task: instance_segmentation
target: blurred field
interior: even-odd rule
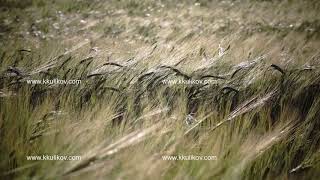
[[[223,1],[213,0],[107,0],[0,0],[0,179],[272,179],[317,179],[320,174],[320,118],[320,3],[315,0],[306,1],[300,0],[227,0]],[[81,161],[29,161],[26,156],[43,154],[82,155]],[[213,161],[166,161],[161,158],[165,155],[214,155],[218,159]],[[50,79],[81,80],[81,85],[29,84],[27,80]],[[179,80],[206,80],[207,84],[167,84],[163,82]]]

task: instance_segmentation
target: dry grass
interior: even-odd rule
[[[8,16],[1,12],[0,73],[0,174],[3,179],[198,179],[317,179],[319,170],[319,119],[320,115],[319,24],[319,3],[315,1],[242,1],[156,1],[96,1],[88,6],[88,1],[60,1],[50,4],[45,1],[35,0],[20,4],[14,0],[3,3],[1,7]],[[25,156],[42,154],[81,155],[81,161],[27,161]],[[162,155],[216,155],[217,161],[164,161]],[[55,79],[82,79],[81,85],[31,85],[26,82],[30,79]],[[211,80],[209,84],[182,84],[172,85],[164,84],[163,80],[201,80]]]

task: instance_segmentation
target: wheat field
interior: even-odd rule
[[[225,179],[229,180],[246,179],[318,179],[320,171],[320,1],[285,0],[107,0],[0,0],[0,179],[135,179],[139,180],[148,179]],[[29,158],[55,156],[79,157],[73,160],[39,159]],[[210,160],[186,159],[191,157],[211,158]]]

